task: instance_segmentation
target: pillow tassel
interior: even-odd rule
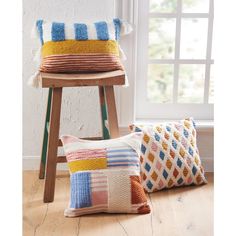
[[[123,35],[130,34],[133,30],[133,26],[129,23],[125,21],[122,21],[121,31],[121,35]]]
[[[39,87],[39,80],[40,72],[38,71],[34,73],[29,79],[27,84],[32,87],[37,88]]]
[[[36,24],[32,27],[31,32],[31,38],[33,39],[37,39],[39,36]]]
[[[119,44],[119,55],[120,59],[124,61],[128,59],[127,58],[123,50],[120,46]]]

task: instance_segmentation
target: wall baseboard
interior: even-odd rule
[[[23,170],[37,170],[39,169],[40,161],[40,157],[38,156],[23,156]],[[214,172],[214,161],[213,157],[201,157],[201,158],[203,165],[204,168],[206,172]],[[59,163],[57,167],[58,170],[68,170],[67,165],[66,163]]]

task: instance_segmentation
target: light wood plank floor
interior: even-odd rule
[[[57,173],[55,200],[53,203],[43,204],[43,180],[38,180],[38,171],[24,171],[23,176],[24,185],[23,190],[23,236],[30,236],[34,235],[41,236],[72,236],[76,235],[83,236],[118,236],[122,235],[137,236],[183,236],[187,235],[192,236],[209,236],[213,235],[213,174],[207,174],[209,183],[203,186],[193,187],[195,186],[179,188],[157,192],[149,195],[149,203],[151,207],[152,213],[147,215],[110,214],[101,214],[78,217],[79,218],[65,218],[63,215],[64,210],[68,203],[69,197],[69,173],[61,171]]]

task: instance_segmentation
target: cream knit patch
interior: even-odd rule
[[[117,171],[111,172],[106,173],[108,178],[108,211],[109,213],[130,212],[131,210],[131,193],[130,189],[131,189],[130,177],[127,173],[123,173],[122,170],[121,171]]]

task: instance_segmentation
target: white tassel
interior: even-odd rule
[[[128,59],[127,58],[123,50],[119,44],[119,55],[120,59],[124,61]]]
[[[38,70],[37,72],[30,77],[27,84],[32,87],[37,88],[39,87],[40,83],[40,74]]]
[[[33,28],[32,26],[31,35],[32,40],[33,39],[37,39],[39,36],[36,24],[34,24]]]
[[[133,30],[133,26],[129,23],[125,21],[122,21],[121,28],[121,35],[126,35],[132,32]]]

